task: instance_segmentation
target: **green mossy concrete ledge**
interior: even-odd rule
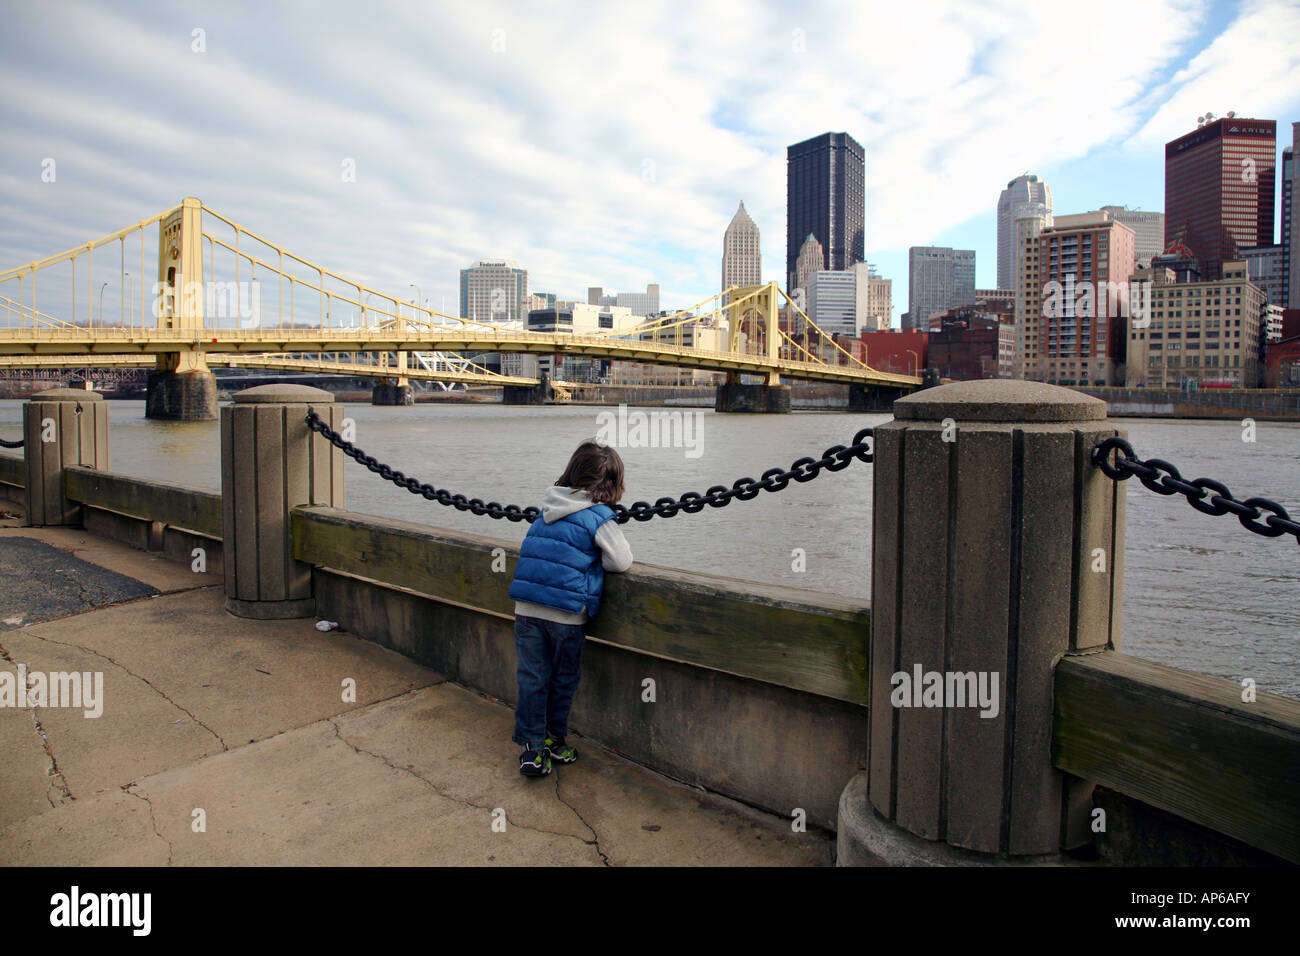
[[[641,652],[864,706],[868,703],[869,609],[863,602],[799,589],[759,585],[746,581],[637,564],[628,573],[607,575],[601,614],[588,626],[589,637]],[[299,507],[292,514],[293,557],[314,566],[414,592],[443,602],[506,617],[514,613],[508,590],[518,556],[517,548],[508,542],[330,508]],[[501,570],[500,554],[504,550],[506,566]]]
[[[1298,864],[1300,859],[1300,701],[1258,691],[1253,701],[1242,702],[1243,687],[1237,684],[1108,651],[1064,657],[1055,669],[1054,766]]]
[[[0,454],[0,484],[4,484],[19,488],[25,487],[25,468],[24,459],[21,455]]]
[[[79,466],[67,468],[65,480],[67,498],[99,509],[198,533],[219,540],[222,536],[222,499],[220,494],[204,492],[166,483],[128,477]]]

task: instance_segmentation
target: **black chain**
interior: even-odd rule
[[[24,440],[22,439],[15,441],[0,439],[0,447],[9,448],[20,448],[24,446]]]
[[[721,485],[712,486],[704,493],[686,492],[677,499],[662,496],[653,505],[644,501],[634,502],[629,508],[616,503],[610,506],[618,523],[623,524],[630,520],[647,521],[656,516],[671,517],[680,512],[693,514],[703,510],[705,506],[723,507],[733,499],[750,500],[764,490],[771,492],[781,491],[792,481],[810,482],[824,470],[834,472],[848,467],[855,460],[873,462],[873,428],[863,428],[855,434],[851,446],[837,445],[826,450],[820,459],[805,457],[794,462],[788,471],[778,467],[764,471],[760,479],[742,477],[729,488]],[[344,439],[324,422],[315,411],[309,409],[306,419],[309,428],[319,433],[342,451],[381,477],[424,497],[474,514],[530,523],[541,513],[538,508],[531,506],[525,508],[466,498],[421,482],[385,465]]]
[[[1279,503],[1260,497],[1252,497],[1243,501],[1236,499],[1226,485],[1212,479],[1200,478],[1185,482],[1175,465],[1160,459],[1139,460],[1130,442],[1122,438],[1112,437],[1098,444],[1093,450],[1092,460],[1111,480],[1122,481],[1136,475],[1145,487],[1161,495],[1183,494],[1191,506],[1202,513],[1218,516],[1231,513],[1238,518],[1243,527],[1259,535],[1275,538],[1290,533],[1300,545],[1300,526]],[[1120,453],[1110,462],[1111,451],[1117,448]],[[1261,523],[1264,511],[1271,512]]]

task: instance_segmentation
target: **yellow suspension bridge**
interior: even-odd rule
[[[576,356],[726,372],[728,387],[771,388],[788,379],[841,383],[898,394],[921,385],[918,377],[877,372],[822,331],[776,284],[732,288],[670,316],[586,334],[529,330],[510,323],[494,324],[445,314],[370,287],[297,256],[189,197],[178,206],[86,244],[0,273],[0,368],[150,366],[149,415],[166,418],[208,418],[217,414],[212,366],[289,370],[372,377],[402,389],[412,380],[475,383],[527,389],[540,385],[537,377],[499,374],[462,357],[462,353]],[[720,330],[712,339],[717,349],[696,348],[704,328]],[[760,376],[758,385],[741,386],[741,376]],[[145,257],[156,233],[158,255]]]

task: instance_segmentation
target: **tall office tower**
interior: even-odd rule
[[[866,264],[858,264],[854,269],[843,271],[826,271],[814,272],[809,278],[807,288],[807,314],[815,325],[828,335],[838,334],[852,337],[858,334],[857,297],[857,268]]]
[[[724,233],[721,281],[723,291],[733,286],[753,286],[761,284],[760,229],[749,215],[741,200],[737,211]]]
[[[497,324],[512,322],[523,323],[527,315],[528,295],[528,275],[526,270],[518,268],[515,262],[508,260],[480,260],[472,267],[460,270],[460,316],[471,320]]]
[[[1043,230],[1038,237],[1037,280],[1040,284],[1037,324],[1037,379],[1059,385],[1125,385],[1129,319],[1129,282],[1135,267],[1135,236],[1132,229],[1101,212],[1055,217],[1053,226]]]
[[[825,270],[842,271],[865,259],[864,220],[865,190],[864,150],[848,133],[827,133],[787,147],[787,290],[798,288],[796,270],[798,257],[806,236],[814,234],[825,252]]]
[[[1240,259],[1240,249],[1274,243],[1276,155],[1276,121],[1240,118],[1231,113],[1225,118],[1202,117],[1197,129],[1166,144],[1165,185],[1165,248],[1177,241],[1187,244],[1199,261],[1202,280],[1220,279],[1223,261]]]
[[[804,290],[805,300],[810,288],[811,277],[817,272],[826,271],[825,259],[822,246],[813,234],[809,234],[800,249],[796,262],[794,277],[794,283],[791,287],[791,291],[798,289]]]
[[[1286,282],[1284,272],[1284,248],[1280,245],[1267,245],[1240,249],[1240,256],[1247,266],[1247,273],[1251,282],[1263,291],[1266,304],[1282,306],[1286,292]]]
[[[1038,380],[1038,362],[1040,355],[1038,333],[1039,329],[1038,318],[1041,312],[1042,290],[1040,279],[1038,239],[1043,230],[1052,226],[1053,220],[1050,215],[1045,217],[1032,212],[1018,218],[1015,223],[1015,263],[1013,313],[1015,332],[1015,356],[1013,377],[1026,380]]]
[[[1294,145],[1283,148],[1282,157],[1281,243],[1282,249],[1282,296],[1280,304],[1283,308],[1300,307],[1300,295],[1291,292],[1291,285],[1294,268],[1293,252],[1296,233],[1295,211],[1293,203],[1296,191],[1296,169],[1295,158],[1296,148],[1300,146],[1300,122],[1293,125],[1293,137],[1296,141]]]
[[[1161,212],[1131,210],[1126,206],[1109,205],[1101,207],[1099,211],[1108,213],[1111,219],[1123,223],[1133,230],[1135,237],[1135,260],[1138,265],[1150,266],[1152,259],[1163,254],[1166,248],[1164,243],[1165,215]]]
[[[1052,210],[1052,197],[1050,187],[1037,176],[1025,174],[1010,181],[1000,195],[997,207],[997,287],[1003,289],[1014,289],[1015,261],[1015,224],[1017,219],[1029,214],[1050,218]]]
[[[957,250],[947,247],[912,247],[909,251],[909,319],[904,328],[927,330],[929,316],[963,305],[973,305],[975,294],[975,252],[971,250]]]

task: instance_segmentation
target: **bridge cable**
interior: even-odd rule
[[[1191,506],[1202,513],[1217,516],[1231,513],[1238,518],[1243,527],[1259,535],[1275,538],[1290,533],[1300,545],[1300,526],[1279,503],[1262,497],[1252,497],[1243,501],[1236,499],[1226,485],[1212,479],[1200,478],[1185,482],[1175,465],[1160,459],[1138,459],[1132,445],[1123,438],[1111,437],[1095,446],[1092,453],[1092,462],[1114,481],[1122,481],[1136,475],[1144,486],[1161,495],[1183,494]],[[1112,463],[1110,459],[1112,450],[1119,450]],[[1260,523],[1264,511],[1272,512]]]
[[[754,498],[762,491],[777,492],[786,488],[791,480],[802,483],[813,480],[824,470],[832,472],[843,470],[855,461],[873,462],[873,428],[865,428],[856,432],[850,446],[836,445],[826,450],[821,458],[801,457],[786,470],[776,467],[763,472],[761,478],[741,477],[730,486],[714,485],[703,494],[691,491],[677,498],[661,497],[652,504],[640,500],[627,507],[617,504],[610,505],[618,523],[623,524],[630,520],[647,521],[654,517],[672,517],[680,511],[693,515],[706,507],[724,507],[733,499],[744,501]],[[379,476],[427,499],[478,515],[532,523],[541,511],[532,505],[525,508],[473,499],[431,486],[379,462],[334,431],[309,407],[306,419],[309,428],[319,433],[332,444]]]

